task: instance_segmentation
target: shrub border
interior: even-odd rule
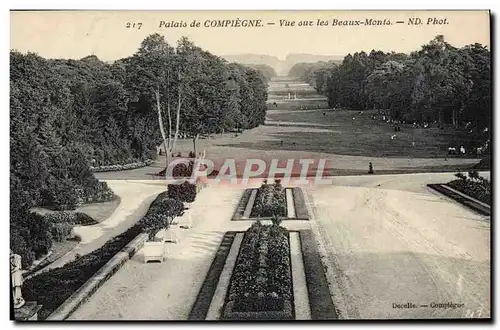
[[[225,263],[230,251],[231,247],[238,232],[234,231],[229,231],[223,236],[222,241],[218,249],[198,294],[195,302],[188,317],[188,320],[205,320],[208,312],[219,281],[219,278],[223,270]]]
[[[119,252],[114,256],[89,279],[67,299],[53,312],[44,320],[48,321],[61,321],[66,319],[84,303],[112,276],[142,247],[149,236],[147,233],[142,233],[138,235],[131,241]]]
[[[427,184],[428,187],[465,206],[474,211],[483,215],[490,216],[491,214],[491,209],[484,206],[478,203],[471,198],[467,198],[450,190],[446,188],[446,184]],[[461,194],[468,195],[462,192]]]

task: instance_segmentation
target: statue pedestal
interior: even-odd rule
[[[38,302],[28,301],[27,301],[23,306],[17,309],[14,309],[14,316],[16,321],[37,321],[38,319],[38,312],[42,307],[43,306],[36,303]]]

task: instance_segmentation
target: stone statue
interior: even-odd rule
[[[21,255],[13,254],[11,250],[10,254],[11,274],[12,280],[13,300],[15,309],[21,308],[26,303],[22,296],[21,287],[23,283],[23,280],[21,272]]]

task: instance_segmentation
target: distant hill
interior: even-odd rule
[[[285,60],[280,60],[278,57],[274,56],[259,54],[243,54],[229,55],[221,56],[230,62],[237,62],[243,64],[264,64],[273,68],[279,76],[280,75],[287,74],[292,66],[298,63],[304,63],[324,61],[332,61],[340,63],[343,59],[344,56],[340,55],[320,55],[300,53],[295,54],[288,54]]]

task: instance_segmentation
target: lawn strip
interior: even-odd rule
[[[248,202],[250,198],[251,193],[251,189],[246,189],[243,193],[241,197],[235,212],[233,216],[233,220],[238,220],[242,218],[244,212]]]
[[[286,195],[287,211],[287,219],[291,219],[296,218],[295,209],[295,204],[293,198],[293,191],[291,188],[287,188],[285,191]]]
[[[232,244],[236,235],[235,231],[228,231],[224,236],[211,265],[189,315],[188,320],[205,320],[214,294],[221,274]]]
[[[296,188],[293,188],[293,198],[295,209],[295,215],[297,220],[310,220],[310,217],[307,210],[303,193],[302,188],[298,187],[294,187]]]
[[[307,285],[308,294],[312,320],[319,320],[338,319],[338,318],[330,293],[322,262],[311,230],[300,230],[300,241],[302,249],[302,254]]]
[[[295,316],[295,320],[311,320],[311,315],[310,306],[307,291],[307,287],[305,275],[303,259],[302,257],[300,240],[298,232],[291,232],[289,233],[291,264],[292,275]]]
[[[221,314],[227,292],[229,290],[230,280],[233,271],[244,234],[245,233],[237,233],[234,239],[228,255],[226,259],[224,267],[219,277],[218,283],[209,308],[206,318],[206,320],[218,320]]]
[[[246,219],[250,218],[253,208],[258,192],[258,190],[256,189],[252,189],[251,192],[251,194],[247,204],[245,210],[243,214],[243,218]]]

